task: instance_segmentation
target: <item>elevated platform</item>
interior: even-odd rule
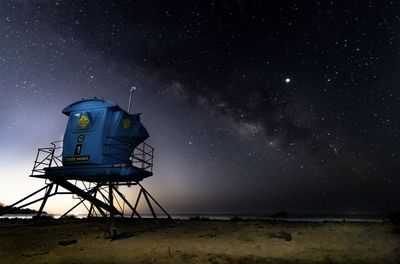
[[[108,165],[66,166],[56,167],[52,167],[44,168],[44,174],[34,174],[30,176],[33,177],[46,179],[53,180],[57,179],[70,180],[75,180],[95,182],[109,182],[107,181],[116,182],[137,182],[141,181],[145,178],[149,177],[153,175],[153,173],[144,169],[139,168],[123,164],[112,164]]]
[[[129,163],[111,164],[68,164],[63,166],[62,161],[62,141],[56,141],[51,143],[52,147],[44,148],[39,148],[32,172],[31,177],[53,180],[76,180],[90,182],[118,182],[122,183],[127,182],[139,182],[148,177],[152,176],[153,158],[153,148],[144,142],[135,148],[130,159]]]

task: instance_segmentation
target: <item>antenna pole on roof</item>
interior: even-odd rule
[[[131,86],[130,91],[129,101],[128,106],[128,113],[130,113],[131,109],[132,96],[133,92],[137,89],[136,88],[135,86]]]

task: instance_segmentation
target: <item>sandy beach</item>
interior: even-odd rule
[[[400,258],[400,237],[392,223],[358,223],[340,222],[318,223],[298,223],[276,222],[259,220],[245,221],[175,220],[172,224],[164,221],[157,223],[152,220],[118,220],[115,225],[123,235],[121,239],[113,240],[105,238],[106,226],[101,220],[70,219],[64,220],[41,220],[1,219],[0,224],[0,263],[214,263],[397,263]]]

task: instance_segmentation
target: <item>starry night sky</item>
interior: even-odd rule
[[[28,178],[37,148],[48,146],[50,141],[61,139],[67,118],[60,113],[63,107],[81,98],[102,97],[126,107],[131,86],[136,86],[133,102],[133,112],[143,112],[142,120],[150,134],[149,143],[155,147],[155,175],[143,183],[171,213],[270,213],[281,211],[301,213],[359,213],[398,209],[400,201],[400,143],[400,1],[89,1],[1,1],[0,6],[0,132],[2,136],[0,154],[0,202],[10,203],[44,184],[40,180]],[[50,209],[56,212],[62,208],[61,202]]]

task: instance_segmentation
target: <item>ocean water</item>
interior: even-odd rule
[[[385,214],[290,214],[286,217],[279,217],[275,218],[270,214],[170,214],[173,219],[189,220],[194,219],[226,220],[272,220],[292,222],[340,222],[344,221],[353,222],[384,222]],[[21,219],[30,219],[36,214],[10,214],[8,215],[0,216],[0,219],[5,219],[7,218],[12,219],[16,218]],[[87,214],[73,214],[74,217],[79,218],[86,218]],[[141,214],[143,218],[152,218],[152,214]],[[50,215],[55,218],[61,217],[61,214]],[[131,214],[125,214],[125,218],[130,218]],[[160,213],[159,218],[165,218],[165,215],[161,214]]]
[[[341,221],[360,222],[382,222],[385,217],[383,214],[290,214],[286,217],[274,217],[270,214],[173,214],[172,217],[176,219],[187,219],[200,218],[216,220],[272,220],[294,222],[323,222],[330,221],[337,222]]]

